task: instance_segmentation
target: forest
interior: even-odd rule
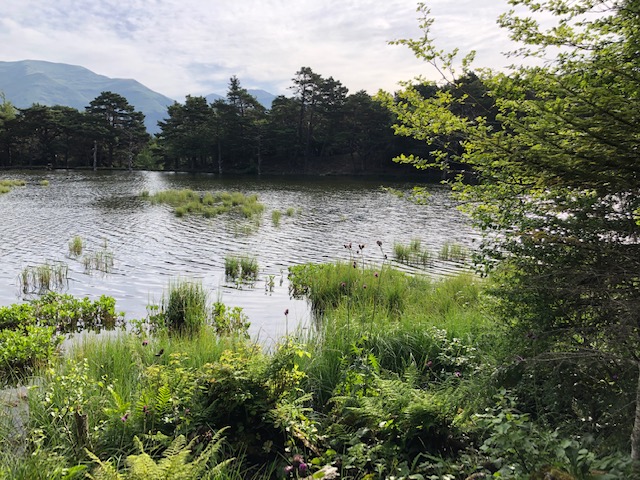
[[[144,115],[119,94],[105,91],[81,112],[70,107],[37,105],[17,110],[7,100],[0,108],[0,167],[96,168],[116,168],[223,173],[261,174],[416,174],[391,160],[402,152],[422,153],[425,147],[419,142],[394,136],[392,128],[394,115],[376,99],[363,91],[352,94],[336,79],[324,77],[303,66],[293,77],[292,97],[277,96],[268,111],[242,86],[236,76],[230,79],[226,97],[209,104],[204,97],[187,96],[184,103],[169,105],[165,121],[159,122],[160,132],[153,138],[144,130]],[[474,98],[483,98],[477,91],[482,85],[473,73],[454,87],[459,96],[468,90],[475,93]],[[469,116],[480,114],[486,100],[479,105],[467,107]],[[435,94],[434,89],[425,89],[425,95]]]
[[[289,333],[269,352],[246,337],[248,318],[220,303],[208,306],[198,284],[176,283],[166,299],[124,335],[80,343],[63,358],[54,355],[63,339],[55,335],[77,330],[80,324],[94,330],[118,328],[121,321],[107,297],[88,305],[55,295],[0,310],[3,344],[17,346],[4,356],[8,380],[39,371],[39,384],[29,392],[30,424],[4,439],[0,473],[7,478],[39,478],[35,472],[49,472],[55,478],[267,478],[611,480],[640,478],[640,195],[640,4],[634,0],[511,0],[515,7],[497,20],[518,45],[511,55],[525,61],[504,72],[473,68],[473,55],[440,49],[431,37],[434,20],[426,4],[419,4],[421,38],[395,40],[440,74],[438,82],[407,80],[400,91],[350,97],[337,81],[316,76],[304,68],[295,76],[293,98],[278,98],[268,113],[255,104],[232,78],[227,100],[209,105],[196,97],[172,106],[157,138],[152,142],[135,127],[128,136],[108,135],[107,122],[85,138],[84,166],[90,166],[100,145],[99,161],[121,166],[147,148],[156,166],[264,171],[273,157],[304,172],[331,155],[367,159],[373,131],[391,132],[409,143],[390,142],[397,163],[420,170],[442,171],[456,201],[483,235],[471,262],[475,272],[439,279],[405,273],[391,264],[389,245],[344,245],[350,262],[296,265],[289,268],[290,295],[307,299],[316,315],[318,327],[305,335]],[[100,100],[80,117],[116,119]],[[379,248],[379,264],[366,263],[361,251]],[[555,24],[542,26],[532,16],[542,13]],[[24,148],[43,146],[29,134]],[[19,124],[20,112],[3,127]]]

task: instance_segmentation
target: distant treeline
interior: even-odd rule
[[[0,166],[7,168],[32,167],[71,168],[127,168],[226,173],[300,173],[304,174],[325,173],[345,174],[406,172],[415,177],[416,171],[394,163],[393,158],[402,152],[420,156],[427,154],[431,143],[457,149],[457,139],[444,136],[425,142],[394,135],[395,116],[364,90],[348,95],[348,89],[331,77],[325,78],[304,66],[293,76],[292,97],[277,96],[268,110],[242,86],[236,77],[231,77],[226,98],[209,103],[202,96],[187,96],[184,103],[176,102],[168,108],[166,118],[158,124],[161,131],[151,138],[144,127],[144,116],[122,96],[112,92],[103,92],[82,111],[64,106],[46,106],[35,104],[28,108],[18,109],[5,100],[0,106]],[[493,104],[485,95],[484,87],[474,74],[463,78],[455,88],[445,87],[456,97],[467,96],[468,118],[486,114]],[[420,92],[427,97],[443,90],[436,86],[425,86]]]

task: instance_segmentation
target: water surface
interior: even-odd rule
[[[155,172],[98,172],[53,171],[49,172],[5,172],[0,177],[24,179],[27,185],[0,196],[1,231],[0,242],[0,306],[23,301],[19,286],[19,275],[23,268],[49,262],[62,261],[69,265],[69,293],[94,299],[103,294],[114,296],[118,310],[125,312],[127,319],[146,317],[146,305],[160,302],[169,282],[179,278],[200,280],[210,295],[211,301],[220,300],[230,306],[241,306],[252,322],[251,335],[269,342],[285,332],[285,309],[289,310],[288,329],[307,322],[309,315],[306,302],[289,298],[286,276],[288,266],[310,262],[327,262],[351,257],[344,244],[365,244],[364,258],[373,265],[381,263],[383,254],[375,243],[381,240],[385,254],[392,259],[394,242],[408,244],[411,239],[419,239],[435,256],[445,242],[455,242],[471,247],[475,235],[462,214],[458,212],[446,189],[438,185],[430,186],[431,197],[427,205],[414,204],[385,191],[382,186],[408,191],[413,185],[403,183],[347,178],[295,178],[226,177]],[[246,194],[256,193],[266,208],[259,227],[224,215],[209,219],[197,216],[177,217],[167,205],[152,205],[140,196],[141,192],[188,188],[199,191],[240,191]],[[83,238],[88,252],[106,248],[114,254],[114,267],[109,274],[96,273],[88,274],[80,261],[69,257],[68,243],[76,234]],[[231,254],[256,256],[260,267],[259,279],[253,287],[238,288],[224,279],[224,258]],[[456,264],[436,261],[429,271],[436,276],[455,271]],[[272,224],[271,212],[277,208],[283,213],[279,227]],[[276,283],[272,293],[265,288],[270,275]],[[289,218],[284,212],[291,206],[297,213]],[[49,186],[40,186],[42,180],[48,180]]]

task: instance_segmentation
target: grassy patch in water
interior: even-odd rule
[[[6,193],[10,192],[13,187],[21,186],[25,186],[26,184],[27,183],[23,180],[13,179],[0,179],[0,194]]]
[[[148,199],[154,204],[167,204],[173,207],[176,215],[180,217],[190,214],[198,214],[209,218],[225,213],[235,213],[247,218],[252,218],[261,214],[264,210],[264,205],[258,202],[257,194],[247,195],[240,192],[207,192],[201,194],[189,189],[167,190],[151,194],[144,192],[141,196]]]
[[[22,271],[19,277],[21,291],[25,294],[34,293],[41,293],[51,291],[59,290],[67,287],[68,283],[68,264],[60,262],[48,263],[49,262],[39,265],[25,267]]]

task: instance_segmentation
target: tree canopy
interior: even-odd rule
[[[457,52],[438,51],[429,34],[433,21],[425,4],[419,5],[423,38],[397,41],[442,73],[442,83],[426,83],[435,93],[426,97],[413,82],[407,82],[401,92],[379,96],[397,116],[396,133],[425,141],[431,147],[425,156],[402,156],[397,159],[419,167],[436,166],[450,170],[453,163],[473,170],[474,182],[465,182],[461,171],[452,185],[459,201],[485,234],[479,258],[485,271],[494,269],[494,290],[514,338],[529,339],[520,343],[519,359],[533,359],[537,362],[520,362],[519,371],[541,371],[563,391],[537,410],[539,414],[583,415],[593,429],[625,429],[631,436],[632,460],[640,461],[640,232],[636,217],[640,206],[640,159],[637,152],[640,138],[640,56],[640,3],[629,0],[608,1],[600,0],[510,0],[510,4],[528,13],[528,17],[513,10],[500,17],[499,22],[521,46],[513,55],[543,60],[513,67],[507,73],[483,69],[477,73],[495,105],[495,118],[486,113],[473,117],[459,112],[466,105],[480,103],[469,92],[457,97],[452,93],[470,71],[472,55],[458,61]],[[551,14],[557,21],[544,29],[535,19],[537,13]],[[607,401],[598,402],[598,393],[608,389]],[[611,404],[612,392],[621,393],[619,403]]]

